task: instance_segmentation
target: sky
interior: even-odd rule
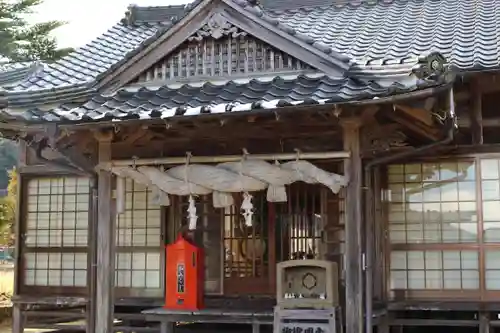
[[[182,4],[190,2],[189,0],[45,0],[43,4],[36,9],[36,13],[32,15],[30,19],[33,23],[51,20],[59,20],[68,22],[68,24],[56,30],[54,34],[58,41],[60,47],[79,47],[90,41],[104,32],[123,17],[130,3],[134,3],[141,6],[156,5],[173,5]]]

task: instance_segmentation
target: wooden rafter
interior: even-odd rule
[[[428,126],[434,126],[434,121],[432,116],[431,111],[433,107],[436,102],[436,98],[432,97],[433,98],[428,98],[421,103],[424,104],[419,106],[399,104],[395,105],[395,109],[402,112],[409,117],[414,118],[424,124]]]
[[[398,114],[398,110],[394,111],[389,111],[384,113],[385,116],[391,120],[399,124],[422,137],[426,138],[433,141],[438,141],[440,138],[440,132],[437,128],[429,126],[421,122],[418,118],[409,116],[408,114],[402,115]]]

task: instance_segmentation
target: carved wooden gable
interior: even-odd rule
[[[157,80],[171,80],[201,77],[242,76],[246,74],[281,72],[313,69],[311,66],[277,49],[229,23],[221,14],[214,14],[203,27],[190,37],[174,51],[170,53],[161,60],[142,73],[134,82],[143,82]]]

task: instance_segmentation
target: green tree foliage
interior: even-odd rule
[[[71,51],[71,49],[58,49],[56,39],[50,35],[53,30],[65,24],[64,22],[56,21],[51,21],[34,24],[28,24],[27,18],[43,0],[0,0],[0,57],[6,59],[11,62],[17,62],[38,60],[49,61],[57,60]]]
[[[29,24],[27,20],[30,14],[36,11],[36,7],[41,4],[44,0],[0,0],[0,59],[9,62],[18,62],[38,60],[49,62],[57,60],[69,53],[72,49],[58,49],[56,39],[50,34],[53,30],[63,25],[65,22],[55,21],[51,21],[33,24]],[[17,147],[13,142],[0,138],[0,190],[6,189],[8,182],[8,171],[12,169],[15,165],[17,160]]]
[[[18,153],[17,144],[12,141],[5,139],[0,139],[0,190],[6,189],[9,182],[9,171],[14,168],[17,162],[18,157]]]
[[[9,179],[8,192],[7,196],[0,198],[0,245],[5,245],[10,246],[13,242],[13,228],[15,223],[16,207],[17,185],[17,173],[15,169],[9,171]]]

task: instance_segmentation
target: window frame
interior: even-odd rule
[[[123,229],[119,227],[126,211],[133,215],[135,208],[127,208],[127,196],[132,192],[132,198],[138,193],[146,193],[145,207],[136,211],[142,211],[147,215],[150,210],[157,210],[152,208],[148,205],[151,194],[151,189],[144,189],[144,187],[135,183],[130,179],[125,179],[125,211],[121,214],[116,214],[114,222],[116,227],[115,238],[115,269],[113,270],[115,278],[115,296],[121,298],[155,298],[162,299],[164,296],[165,286],[165,252],[164,248],[165,212],[166,207],[158,206],[159,218],[159,235],[158,245],[148,245],[146,240],[145,246],[139,246],[131,244],[123,245],[119,244],[119,231]],[[153,253],[153,251],[159,253],[159,288],[150,288],[127,286],[118,286],[118,277],[119,271],[128,271],[125,269],[118,269],[119,261],[118,256],[125,254],[130,254],[133,259],[134,254]],[[128,190],[128,184],[132,184],[132,191]],[[133,230],[135,223],[132,221],[132,228],[123,228]],[[146,230],[146,236],[148,229],[146,224],[142,229]],[[136,191],[136,186],[141,189]],[[134,270],[130,269],[131,275]],[[144,271],[147,272],[147,265]]]
[[[15,290],[16,294],[21,295],[58,296],[75,296],[79,297],[88,295],[90,290],[91,258],[92,254],[91,247],[92,245],[91,238],[93,234],[92,211],[92,198],[91,181],[89,178],[88,208],[87,246],[61,247],[31,247],[26,244],[26,234],[28,230],[28,209],[29,183],[32,181],[38,181],[46,179],[82,178],[86,177],[65,173],[58,173],[56,174],[21,174],[18,180],[20,183],[18,188],[21,192],[16,196],[20,202],[18,209],[19,218],[18,219],[19,225],[16,236],[16,241],[19,245],[16,253],[18,266],[16,269],[16,285]],[[85,253],[87,257],[86,268],[86,286],[46,286],[30,285],[26,284],[26,271],[27,269],[25,255],[32,253],[55,253],[59,254],[72,253]]]
[[[389,203],[387,192],[389,188],[388,171],[388,167],[382,168],[382,203],[383,209],[381,214],[384,222],[384,228],[387,235],[385,243],[385,260],[387,264],[385,266],[385,286],[386,294],[389,300],[406,300],[413,299],[415,300],[462,299],[491,301],[500,298],[500,288],[493,290],[487,288],[487,277],[486,256],[488,251],[500,251],[500,242],[486,242],[484,234],[483,202],[482,165],[481,161],[489,159],[494,159],[498,160],[500,165],[500,153],[483,153],[477,154],[459,155],[445,158],[435,157],[423,158],[397,163],[402,165],[420,163],[438,163],[475,162],[476,201],[478,226],[478,232],[477,241],[473,243],[447,243],[399,244],[391,244],[389,233]],[[478,290],[442,289],[391,289],[391,255],[392,251],[447,251],[445,250],[460,251],[478,251],[479,282],[479,286]]]

